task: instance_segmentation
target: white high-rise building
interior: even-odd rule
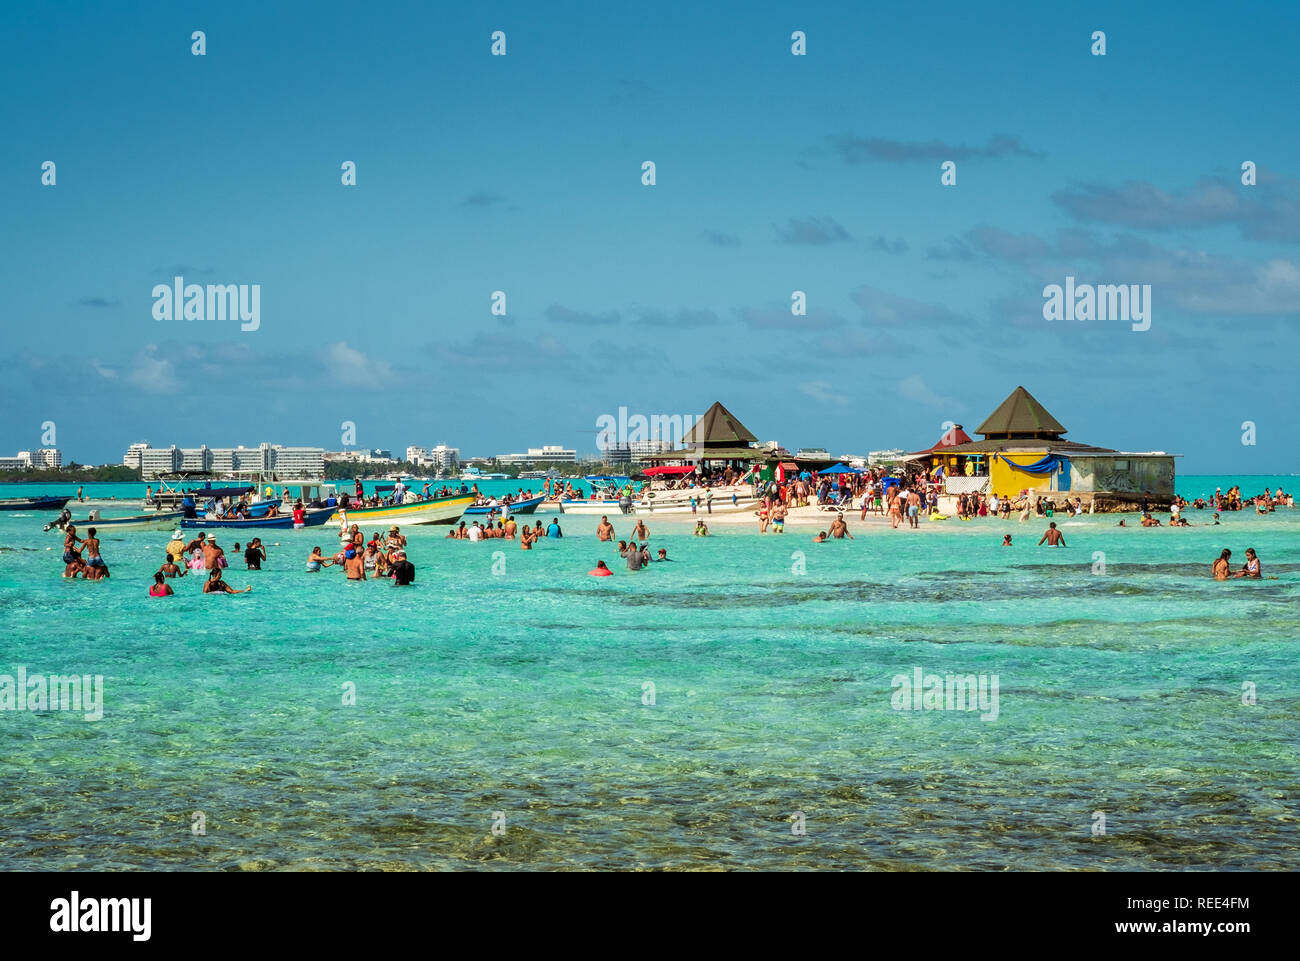
[[[429,460],[429,452],[426,448],[417,446],[408,446],[406,449],[405,460],[410,463],[421,466]]]
[[[123,459],[125,466],[138,466],[143,477],[152,479],[159,475],[176,471],[190,471],[223,474],[230,473],[273,472],[286,478],[319,477],[324,472],[324,452],[323,448],[289,447],[264,442],[255,447],[210,448],[205,445],[195,448],[153,448],[146,444],[132,444]]]
[[[38,449],[35,460],[38,465],[51,469],[56,469],[62,467],[62,455],[59,449],[52,448]]]
[[[20,469],[30,469],[33,465],[32,453],[28,451],[19,451],[15,456],[9,457],[0,457],[0,469],[7,469],[11,470]]]
[[[430,448],[429,455],[430,462],[440,471],[450,472],[458,469],[460,462],[460,450],[454,447],[450,447],[444,444],[440,444],[434,447]]]
[[[505,454],[497,457],[498,464],[505,466],[539,462],[558,463],[576,463],[577,455],[576,450],[563,448],[559,446],[550,445],[537,448],[529,448],[526,453]]]
[[[150,449],[150,445],[146,442],[138,442],[130,445],[126,453],[123,458],[123,465],[129,467],[139,470],[142,466],[142,454],[146,449]]]

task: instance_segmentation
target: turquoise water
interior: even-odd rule
[[[0,712],[6,790],[0,798],[0,863],[9,869],[852,868],[897,869],[1293,869],[1300,846],[1297,647],[1300,511],[1228,514],[1220,528],[1118,529],[1113,516],[1060,520],[1068,548],[1035,548],[1043,522],[942,522],[911,532],[852,527],[857,540],[815,545],[799,527],[780,537],[716,524],[714,538],[689,537],[690,522],[648,518],[652,547],[666,546],[674,562],[631,575],[593,534],[598,517],[561,517],[567,536],[522,553],[515,542],[453,543],[439,527],[411,531],[416,587],[345,583],[338,572],[304,573],[307,549],[332,544],[332,531],[266,532],[270,558],[262,572],[227,572],[250,595],[206,598],[190,577],[165,601],[145,596],[167,533],[124,533],[103,542],[113,578],[105,584],[61,581],[57,535],[39,532],[46,515],[0,515],[0,672],[103,674],[104,719],[67,712]],[[998,718],[985,723],[977,712],[893,710],[891,679],[914,672],[999,675]],[[1276,581],[1214,583],[1207,565],[1227,545],[1238,562],[1251,545]],[[586,577],[597,556],[616,569],[613,578]],[[1251,479],[1240,479],[1247,494],[1280,479]],[[191,833],[193,811],[205,813],[206,835]],[[806,835],[791,834],[792,813],[804,812]],[[1093,836],[1094,811],[1105,813],[1106,835]],[[1244,682],[1256,685],[1257,704],[1242,704]],[[505,812],[505,835],[492,835],[494,812]],[[356,705],[343,705],[343,684],[355,684]],[[1107,573],[1092,573],[1101,550]]]

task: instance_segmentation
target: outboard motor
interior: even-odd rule
[[[619,506],[622,513],[627,514],[631,512],[632,508],[632,500],[630,496],[625,494],[619,499]]]
[[[55,528],[63,530],[72,517],[71,512],[65,507],[60,513],[56,520],[44,526],[43,531],[47,532]]]
[[[100,512],[98,509],[94,509],[89,511],[88,518],[88,522],[98,522],[100,519]]]

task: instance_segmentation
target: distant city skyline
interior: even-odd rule
[[[113,463],[129,443],[156,436],[234,445],[258,435],[335,450],[349,423],[359,448],[456,443],[469,458],[551,444],[593,455],[601,421],[623,407],[647,415],[700,412],[720,400],[761,437],[837,451],[928,447],[950,421],[971,428],[1021,384],[1068,426],[1067,438],[1106,447],[1179,453],[1178,472],[1300,473],[1300,452],[1289,442],[1299,396],[1290,346],[1300,325],[1300,138],[1295,122],[1294,31],[1275,28],[1290,8],[1226,15],[1218,5],[975,8],[836,5],[818,10],[758,2],[744,9],[494,6],[389,10],[324,2],[304,11],[234,2],[200,12],[147,0],[131,6],[57,7],[12,20],[0,37],[5,149],[0,155],[6,350],[0,360],[0,451],[57,446],[79,462]],[[506,56],[492,56],[491,34],[505,33]]]

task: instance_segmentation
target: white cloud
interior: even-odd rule
[[[176,393],[180,387],[174,366],[170,360],[156,356],[157,346],[149,343],[139,355],[130,362],[130,371],[126,377],[127,381],[141,390],[151,393]]]
[[[393,376],[392,366],[386,361],[372,358],[343,342],[327,345],[325,353],[325,362],[331,376],[351,381],[378,382],[386,381]]]
[[[937,408],[951,408],[959,403],[953,399],[939,395],[925,383],[919,374],[914,374],[898,382],[898,393],[904,398],[926,406]]]

